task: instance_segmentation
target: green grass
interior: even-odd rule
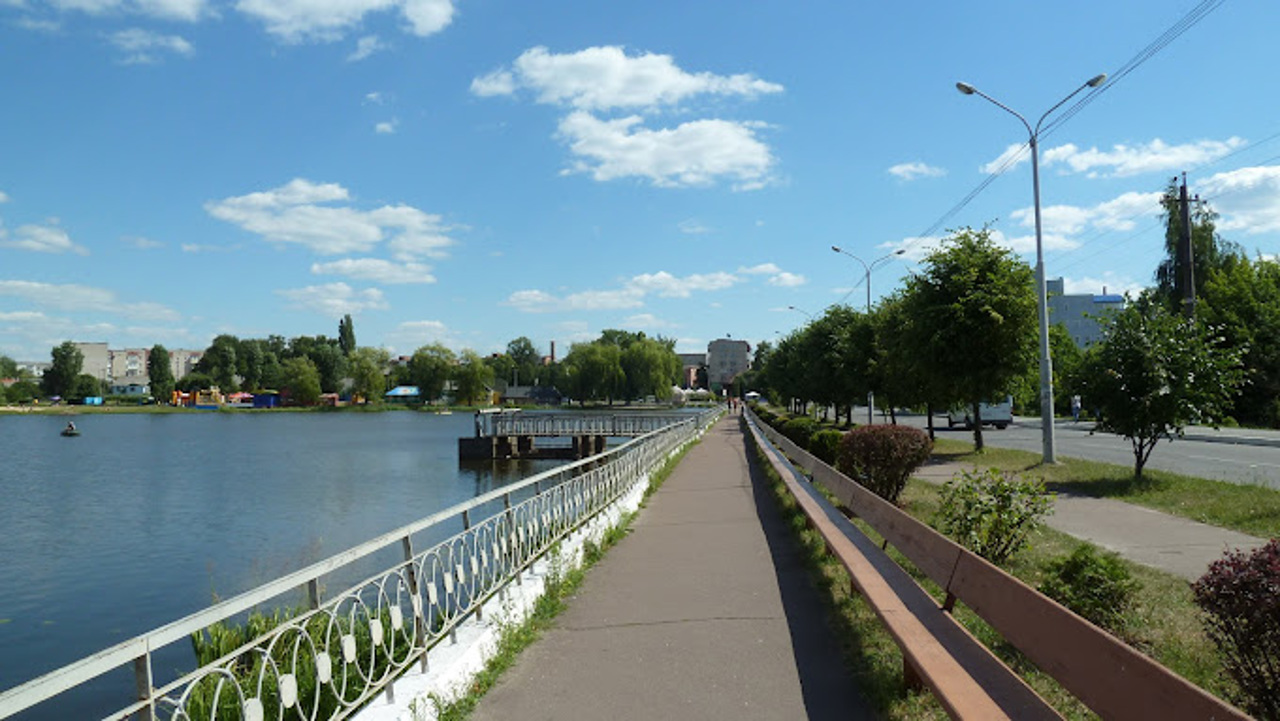
[[[555,559],[559,556],[553,551],[552,573],[548,576],[543,595],[537,600],[533,612],[522,623],[502,626],[497,647],[482,671],[473,678],[469,686],[452,700],[432,694],[431,699],[436,717],[441,721],[460,721],[469,717],[485,694],[495,686],[505,672],[514,666],[521,652],[535,642],[555,626],[555,621],[581,586],[589,569],[604,557],[604,553],[627,535],[635,514],[626,514],[613,526],[606,530],[599,544],[588,542],[584,545],[582,565],[567,572],[561,572]],[[696,442],[687,446],[652,475],[640,506],[646,505],[648,498],[662,485],[685,454],[694,446]],[[415,719],[421,715],[412,704],[410,710]]]
[[[1053,490],[1124,501],[1208,524],[1267,538],[1273,537],[1280,528],[1280,492],[1260,485],[1243,485],[1199,478],[1146,468],[1143,480],[1135,481],[1131,467],[1077,459],[1066,458],[1052,466],[1040,465],[1040,455],[1030,452],[988,447],[981,453],[974,453],[970,443],[948,439],[937,439],[933,457],[945,460],[1028,473],[1042,478]]]

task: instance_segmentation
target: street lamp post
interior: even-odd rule
[[[967,83],[957,82],[956,87],[962,94],[979,96],[1016,117],[1024,126],[1028,133],[1032,159],[1034,209],[1037,263],[1036,268],[1036,288],[1039,318],[1040,364],[1042,431],[1042,463],[1056,463],[1055,452],[1052,371],[1048,330],[1048,318],[1046,280],[1043,256],[1040,190],[1038,167],[1038,142],[1041,126],[1047,117],[1086,87],[1097,88],[1108,78],[1105,74],[1100,74],[1087,81],[1044,113],[1033,128],[1022,115]]]
[[[789,305],[788,308],[790,310],[802,313],[811,320],[813,319],[813,315],[811,313],[793,305]]]
[[[866,311],[869,315],[871,311],[871,272],[882,263],[904,253],[906,249],[900,249],[875,260],[869,265],[855,255],[832,244],[831,249],[835,252],[840,253],[852,258],[862,265],[865,273],[864,280],[866,287]],[[874,424],[874,390],[869,390],[867,395],[868,413],[868,425]]]

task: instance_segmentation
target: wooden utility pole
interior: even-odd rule
[[[1178,247],[1178,272],[1182,279],[1184,311],[1188,318],[1194,317],[1196,301],[1195,289],[1194,252],[1191,222],[1190,204],[1185,171],[1182,175],[1182,183],[1179,190],[1180,235]]]

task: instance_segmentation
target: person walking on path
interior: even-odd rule
[[[741,417],[723,417],[686,455],[636,518],[630,533],[593,568],[552,631],[526,650],[478,705],[471,719],[579,719],[854,719],[874,718],[846,671],[822,605],[773,502],[741,427]]]

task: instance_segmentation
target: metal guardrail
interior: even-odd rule
[[[567,413],[533,413],[515,412],[494,414],[483,419],[481,435],[494,436],[582,436],[637,437],[675,423],[683,422],[690,414],[589,414]]]
[[[112,713],[108,718],[235,719],[258,721],[265,718],[342,719],[355,712],[416,661],[426,667],[429,650],[469,617],[478,616],[484,602],[499,594],[560,540],[629,491],[720,416],[721,408],[695,415],[685,414],[676,422],[588,460],[571,463],[452,507],[162,627],[123,642],[0,694],[0,719],[7,718],[111,671],[133,665],[138,700]],[[152,658],[158,650],[294,592],[305,588],[310,608],[218,659],[157,688],[153,686]],[[322,602],[320,580],[362,559],[398,546],[405,560]],[[423,551],[414,550],[415,537],[460,521],[463,530]],[[501,511],[475,522],[472,514],[501,503]]]

